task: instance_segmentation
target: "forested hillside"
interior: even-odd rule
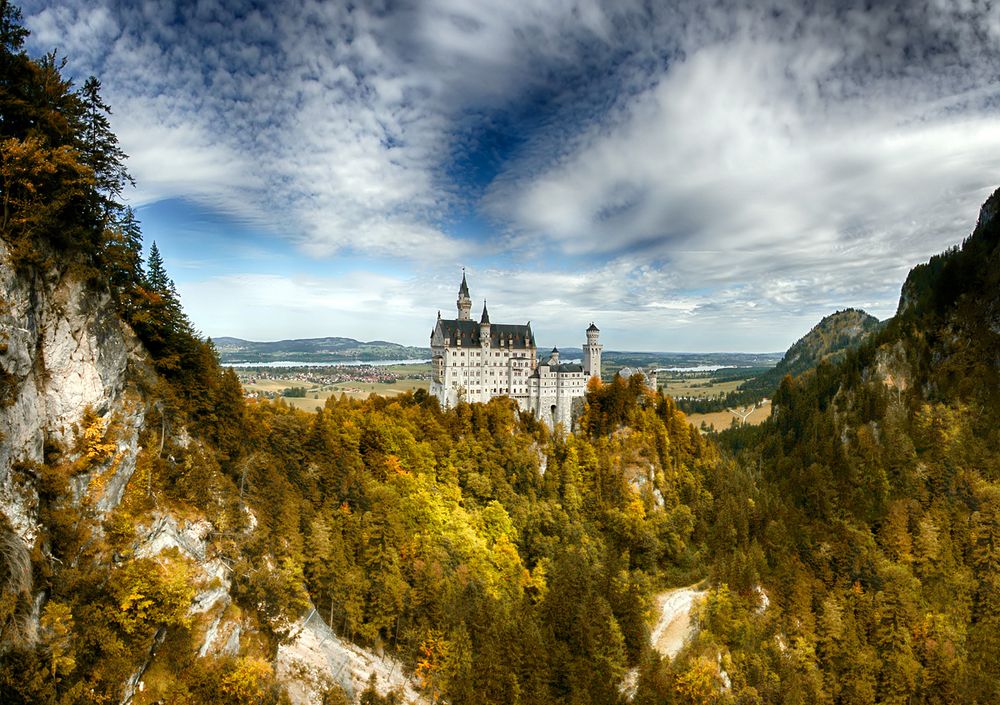
[[[760,428],[728,431],[723,438],[741,451],[731,491],[743,493],[742,508],[731,517],[732,550],[715,556],[717,587],[700,613],[703,629],[687,655],[704,673],[700,702],[716,702],[723,668],[735,694],[746,690],[748,702],[911,703],[990,703],[1000,698],[1000,434],[996,421],[1000,400],[1000,220],[995,217],[1000,192],[988,200],[974,234],[958,247],[914,269],[904,285],[898,315],[879,333],[838,365],[825,364],[799,379],[786,378],[775,397],[772,418]],[[770,603],[764,611],[756,584],[761,584]]]
[[[780,384],[768,423],[720,434],[725,452],[689,424],[670,399],[643,387],[638,378],[591,384],[576,429],[551,431],[504,399],[444,411],[425,393],[356,401],[334,398],[312,415],[278,404],[245,402],[236,375],[220,367],[214,348],[193,330],[154,244],[144,259],[140,227],[121,195],[130,182],[96,78],[74,88],[57,56],[28,57],[18,10],[0,0],[0,419],[0,703],[285,703],[367,703],[398,703],[403,696],[376,685],[356,690],[342,671],[304,672],[281,668],[281,655],[314,618],[363,648],[370,661],[396,658],[422,702],[514,703],[992,703],[1000,700],[1000,288],[1000,193],[990,199],[971,238],[909,274],[896,317],[855,350]],[[649,646],[654,592],[701,581],[709,590],[696,615],[697,633],[674,660],[663,659]],[[638,674],[635,689],[623,689],[630,668]]]
[[[850,350],[858,346],[871,334],[879,330],[879,320],[863,311],[855,309],[846,309],[825,317],[804,336],[791,346],[779,363],[766,373],[742,385],[739,391],[760,394],[764,396],[772,394],[786,375],[795,377],[824,363],[834,364],[842,360]]]
[[[213,348],[192,330],[154,243],[144,264],[139,224],[120,196],[130,181],[95,78],[78,89],[62,77],[62,59],[25,55],[18,11],[2,1],[2,190],[4,201],[0,263],[4,276],[3,499],[0,622],[0,692],[4,703],[146,702],[261,703],[288,699],[274,664],[279,647],[292,641],[301,617],[314,610],[340,635],[400,657],[426,701],[514,703],[614,702],[626,669],[650,659],[647,619],[652,589],[666,581],[700,578],[712,538],[713,485],[723,466],[718,455],[665,398],[624,380],[592,389],[578,435],[553,434],[504,400],[443,412],[425,395],[357,402],[333,400],[315,416],[268,403],[246,406],[234,374],[220,368]],[[348,697],[334,673],[321,675],[310,697],[338,703]],[[364,702],[393,701],[372,688],[361,694]]]
[[[823,363],[831,364],[839,362],[853,349],[859,346],[871,335],[879,330],[880,322],[874,317],[858,309],[846,309],[825,317],[806,334],[792,345],[774,367],[743,383],[734,391],[718,398],[702,399],[686,399],[681,401],[681,408],[688,413],[706,413],[738,406],[754,404],[773,395],[786,375],[795,377],[813,369]]]

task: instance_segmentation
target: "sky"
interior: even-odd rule
[[[531,323],[540,345],[581,345],[589,322],[596,322],[607,350],[771,352],[784,350],[827,313],[854,306],[883,319],[893,315],[907,270],[968,236],[984,199],[1000,184],[1000,2],[931,0],[894,3],[564,0],[289,1],[285,2],[21,0],[32,53],[59,50],[79,86],[90,73],[98,76],[136,186],[126,197],[137,209],[147,244],[156,240],[192,321],[203,334],[259,340],[339,336],[425,346],[438,311],[451,318],[464,266],[478,317],[485,296],[493,323]]]

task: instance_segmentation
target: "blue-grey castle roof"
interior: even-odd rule
[[[460,340],[462,347],[481,346],[481,324],[471,320],[439,319],[434,334],[440,329],[441,335],[448,340],[448,346],[456,346]],[[530,324],[521,325],[511,324],[490,324],[490,347],[500,347],[502,341],[503,347],[515,349],[528,349],[536,346]]]

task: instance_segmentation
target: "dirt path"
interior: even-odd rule
[[[693,606],[705,593],[691,586],[666,591],[656,595],[656,602],[660,615],[651,635],[651,642],[654,649],[667,658],[673,658],[681,649],[693,632],[691,620],[691,611]]]

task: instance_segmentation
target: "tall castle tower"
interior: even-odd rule
[[[583,347],[583,364],[584,372],[590,377],[596,377],[600,382],[601,376],[601,354],[603,347],[598,341],[599,337],[599,330],[593,322],[586,331],[587,342]]]
[[[458,314],[458,320],[471,320],[471,313],[472,303],[467,283],[464,268],[463,271],[463,276],[459,291],[457,302]]]

